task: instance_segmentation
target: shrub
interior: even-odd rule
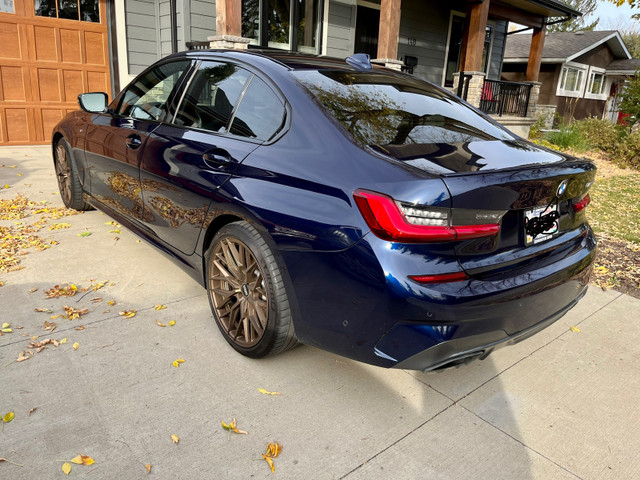
[[[590,145],[589,143],[574,123],[569,125],[565,124],[560,125],[559,130],[548,132],[546,136],[546,140],[558,147],[564,150],[571,148],[576,151],[581,152],[589,149]]]
[[[584,139],[592,148],[606,152],[614,152],[624,133],[617,128],[614,124],[606,120],[599,119],[591,117],[584,120],[574,123],[573,126],[581,135]]]
[[[640,170],[640,129],[637,129],[630,133],[625,132],[625,133],[621,138],[615,149],[612,153],[611,158],[613,161],[621,166]]]

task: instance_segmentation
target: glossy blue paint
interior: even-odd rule
[[[123,96],[116,97],[107,114],[72,113],[56,127],[54,139],[64,137],[71,143],[87,200],[159,248],[204,284],[203,258],[216,228],[228,221],[244,219],[254,224],[264,237],[281,268],[294,315],[295,331],[301,341],[357,360],[386,367],[433,368],[457,360],[462,351],[480,354],[525,332],[532,332],[563,315],[584,292],[595,250],[595,239],[582,213],[575,214],[568,204],[586,191],[596,172],[593,164],[538,147],[505,132],[506,139],[456,143],[388,145],[384,148],[361,146],[296,78],[292,71],[326,69],[337,72],[358,72],[343,61],[280,53],[198,51],[174,55],[163,62],[189,58],[192,64],[168,99],[160,121],[147,121],[114,115]],[[286,107],[286,121],[275,137],[265,141],[171,124],[182,94],[201,59],[234,63],[264,81]],[[411,204],[474,212],[479,209],[505,212],[498,236],[455,242],[405,244],[385,241],[372,234],[352,197],[356,188],[379,192]],[[560,182],[567,181],[567,189],[558,199],[560,234],[549,240],[524,248],[524,210],[553,202]],[[471,278],[465,281],[423,285],[407,278],[411,275],[452,273],[465,271]],[[412,88],[423,83],[405,75],[386,73],[384,79]],[[458,101],[436,87],[430,86],[441,97],[461,108]],[[132,149],[126,140],[135,133],[141,142]]]

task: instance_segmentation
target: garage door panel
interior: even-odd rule
[[[80,93],[84,93],[86,90],[83,83],[83,76],[82,71],[78,70],[63,70],[63,83],[65,96],[64,100],[67,102],[76,102],[77,97]]]
[[[26,93],[23,68],[16,66],[2,66],[0,69],[0,80],[2,91],[2,99],[6,101],[19,101],[23,102],[26,101]]]
[[[18,59],[22,58],[19,33],[18,24],[14,24],[5,22],[0,22],[0,58],[5,58]]]
[[[43,109],[41,112],[41,118],[43,127],[44,139],[47,141],[51,139],[51,134],[55,126],[63,117],[63,109]]]
[[[86,63],[93,65],[105,65],[105,54],[104,35],[93,32],[85,32],[86,56]]]
[[[81,34],[80,30],[60,29],[60,41],[62,49],[62,61],[66,63],[82,63]]]
[[[92,92],[108,92],[107,73],[100,71],[89,71],[87,73],[88,87],[87,91]]]
[[[43,61],[50,61],[54,62],[60,60],[58,59],[57,38],[55,28],[51,27],[35,26],[34,29],[35,51],[36,59]]]
[[[7,132],[7,141],[15,143],[23,143],[31,141],[32,139],[29,134],[28,109],[26,108],[6,108],[5,111],[6,126]]]
[[[37,68],[38,88],[38,93],[41,101],[49,101],[60,102],[61,100],[59,74],[59,70],[50,68]]]

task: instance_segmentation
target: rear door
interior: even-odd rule
[[[196,73],[187,84],[178,108],[149,137],[145,153],[140,165],[141,185],[145,211],[149,213],[144,220],[146,226],[160,239],[186,254],[193,254],[210,203],[216,192],[230,177],[242,161],[259,146],[273,137],[283,125],[285,114],[284,102],[264,81],[242,66],[226,61],[205,60],[198,65]]]
[[[191,65],[192,61],[183,59],[163,63],[155,66],[142,74],[119,96],[115,110],[107,113],[95,115],[87,127],[85,146],[88,177],[88,187],[92,196],[104,205],[127,217],[140,221],[148,214],[143,210],[139,173],[139,166],[145,150],[145,145],[151,132],[156,129],[165,116],[167,103],[175,89]]]

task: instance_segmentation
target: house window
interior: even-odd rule
[[[587,68],[586,65],[574,64],[565,64],[562,68],[560,80],[558,84],[557,93],[558,96],[581,97],[584,89]]]
[[[14,2],[14,0],[0,0],[0,12],[11,13],[15,13]]]
[[[607,96],[606,93],[606,85],[605,70],[597,67],[590,67],[589,73],[589,77],[586,90],[585,97],[586,98],[605,100]]]
[[[35,0],[35,15],[40,16],[100,23],[99,10],[99,0]]]
[[[268,47],[312,53],[319,53],[319,17],[321,5],[321,0],[242,0],[242,36],[251,39],[252,44]]]

